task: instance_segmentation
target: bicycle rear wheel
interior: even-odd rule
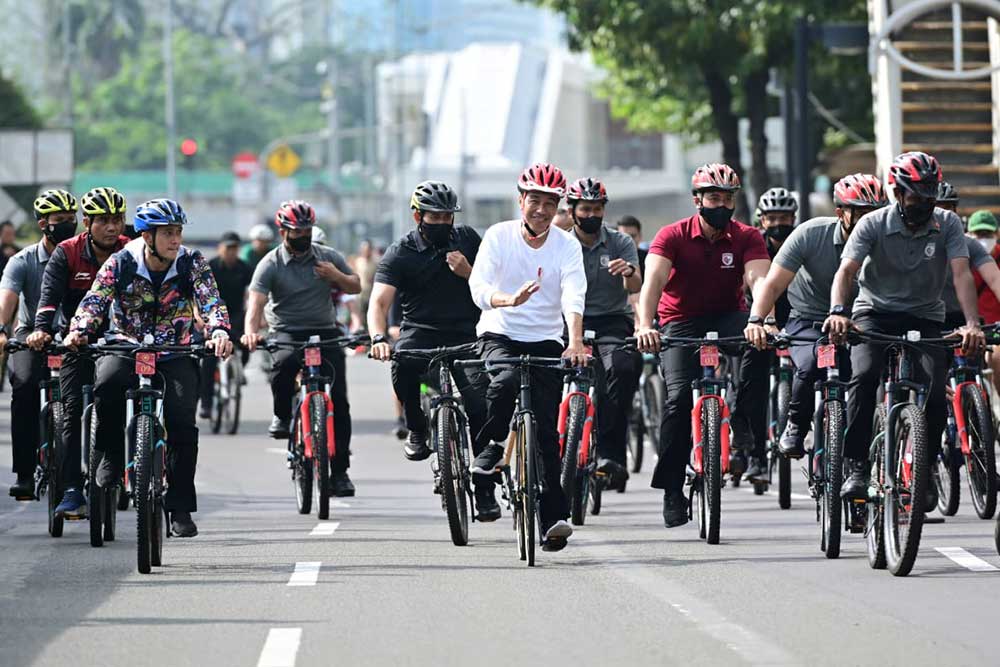
[[[434,440],[438,458],[438,470],[452,542],[457,546],[464,546],[468,544],[469,507],[466,480],[459,449],[463,444],[454,410],[450,405],[444,404],[438,410]]]
[[[213,386],[213,405],[211,425],[212,434],[219,434],[222,429],[226,407],[226,401],[222,385],[221,376],[222,372],[221,367],[220,363],[216,368],[214,375]]]
[[[92,447],[88,430],[85,425],[83,432],[84,442],[84,450],[87,454],[88,464],[88,478],[87,482],[88,494],[88,515],[90,527],[90,542],[92,547],[103,547],[105,532],[104,522],[108,511],[104,504],[107,500],[105,490],[97,486],[96,479],[96,472],[100,459],[99,453]],[[86,417],[83,424],[87,423]]]
[[[869,464],[871,468],[871,478],[870,485],[876,488],[877,492],[875,497],[869,497],[867,503],[867,512],[866,539],[869,564],[872,569],[886,569],[886,560],[883,529],[885,514],[884,510],[886,501],[884,490],[884,430],[886,426],[886,413],[884,405],[879,405],[875,413],[873,423],[873,439],[869,455]]]
[[[959,508],[961,491],[960,482],[960,466],[961,456],[956,448],[955,435],[954,431],[949,426],[942,438],[942,443],[937,456],[931,464],[931,475],[937,490],[938,498],[937,509],[943,516],[953,516]],[[953,413],[953,409],[949,401],[948,408],[950,424]]]
[[[828,401],[824,410],[823,474],[821,507],[822,517],[821,525],[823,531],[821,547],[828,559],[839,558],[841,538],[843,527],[843,510],[844,504],[840,496],[840,489],[843,483],[843,449],[845,418],[843,404],[838,401]]]
[[[631,472],[636,473],[641,471],[643,459],[646,430],[642,406],[642,397],[639,391],[635,393],[628,427],[627,446],[627,454]]]
[[[584,525],[587,507],[587,481],[586,474],[581,475],[579,469],[579,449],[582,443],[583,432],[586,415],[586,399],[582,396],[578,395],[570,398],[565,435],[565,446],[561,463],[561,475],[560,479],[563,492],[570,504],[571,520],[574,525]]]
[[[331,493],[330,486],[330,464],[327,439],[326,417],[327,405],[325,396],[319,393],[311,395],[309,404],[313,447],[313,455],[316,472],[316,483],[318,487],[318,519],[325,520],[329,519],[329,509]]]
[[[293,454],[292,471],[292,477],[296,500],[298,514],[308,515],[311,511],[313,495],[313,463],[311,459],[306,457],[304,453],[303,440],[301,430],[300,407],[297,403],[293,412],[293,421],[289,439],[290,450]]]
[[[45,472],[47,479],[47,485],[46,489],[48,513],[48,528],[50,536],[58,538],[63,535],[64,520],[62,516],[57,516],[55,511],[62,499],[63,489],[60,480],[61,459],[64,454],[61,428],[63,416],[63,407],[60,401],[54,401],[49,404],[49,413],[47,421],[48,438],[45,462]]]
[[[225,416],[226,430],[227,434],[232,435],[236,435],[239,428],[241,410],[242,394],[242,368],[239,364],[239,361],[234,358],[231,362],[232,366],[227,374],[228,388],[228,396],[227,411]]]
[[[136,515],[137,555],[137,568],[140,573],[147,574],[151,571],[151,534],[154,528],[153,523],[152,455],[153,421],[149,414],[141,414],[136,417],[135,426],[135,483],[133,490]]]
[[[906,576],[911,570],[918,553],[925,512],[925,500],[929,478],[929,462],[927,452],[927,429],[923,412],[913,405],[907,405],[900,410],[890,453],[886,452],[884,457],[886,466],[891,466],[894,482],[891,491],[885,496],[885,547],[887,568],[896,576]],[[908,464],[910,468],[909,483],[904,478],[904,468]]]
[[[645,422],[645,429],[646,435],[650,442],[653,452],[657,452],[659,444],[660,424],[664,400],[665,391],[662,378],[656,373],[652,373],[646,380],[643,386],[643,415]]]
[[[992,419],[979,387],[975,385],[964,385],[961,391],[961,406],[964,414],[969,444],[969,454],[965,455],[966,470],[971,498],[977,515],[980,519],[990,519],[995,514],[997,490],[996,465]]]
[[[720,438],[721,426],[719,401],[715,399],[709,399],[702,402],[704,479],[705,487],[706,519],[707,523],[706,538],[708,544],[718,544],[720,536],[721,508],[721,488],[722,484],[721,463],[721,447]]]
[[[104,541],[108,542],[115,541],[116,538],[117,504],[120,491],[119,487],[115,486],[104,490],[104,494],[101,502],[104,515],[103,519]]]

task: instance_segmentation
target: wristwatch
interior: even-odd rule
[[[767,325],[772,326],[776,326],[777,322],[776,320],[773,316],[769,316],[764,319],[764,324]]]
[[[388,343],[389,341],[388,337],[384,334],[378,334],[372,337],[371,341],[373,345],[383,343]]]
[[[6,325],[2,324],[0,324],[0,335],[8,336],[8,331]]]
[[[627,278],[630,278],[636,274],[637,268],[636,266],[630,263],[628,263],[628,268],[629,266],[630,272],[624,276]]]
[[[830,316],[846,316],[846,309],[844,305],[838,305],[831,306],[829,313]]]
[[[765,324],[765,319],[758,315],[751,315],[748,319],[748,324],[758,325]]]

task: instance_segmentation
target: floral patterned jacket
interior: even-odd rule
[[[70,324],[70,330],[93,338],[111,308],[111,326],[107,336],[110,341],[140,343],[147,334],[152,334],[155,345],[188,345],[192,340],[195,307],[199,310],[208,336],[218,330],[228,332],[230,328],[228,312],[221,299],[216,281],[208,263],[199,251],[181,246],[178,256],[168,270],[158,291],[154,290],[152,279],[144,260],[144,240],[136,239],[111,256],[100,269],[90,289],[83,298]]]

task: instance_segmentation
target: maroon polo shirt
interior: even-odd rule
[[[762,235],[754,228],[731,219],[726,231],[713,242],[703,235],[698,215],[694,215],[660,229],[650,246],[649,253],[662,256],[672,261],[672,268],[658,305],[658,316],[660,324],[707,315],[747,310],[744,294],[744,265],[750,261],[769,258]]]

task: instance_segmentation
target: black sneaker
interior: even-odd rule
[[[290,427],[289,420],[282,419],[274,415],[268,431],[269,436],[274,439],[287,439],[290,434]]]
[[[337,497],[353,497],[355,494],[355,488],[346,470],[332,473],[330,481],[331,494]]]
[[[746,458],[742,451],[737,448],[730,453],[729,472],[733,479],[738,479],[743,475],[747,468]]]
[[[474,489],[477,513],[476,517],[477,521],[484,522],[493,522],[501,518],[501,509],[495,498],[495,492],[493,484],[478,484]]]
[[[202,406],[199,412],[199,416],[201,419],[210,420],[212,417],[212,409],[210,405],[208,406]]]
[[[408,443],[404,447],[404,454],[407,459],[413,461],[421,461],[426,459],[433,453],[426,443],[426,434],[410,431],[408,437]]]
[[[603,458],[598,460],[597,472],[602,473],[606,479],[606,488],[619,490],[623,490],[626,483],[629,477],[629,474],[626,467],[620,463],[611,459]]]
[[[843,483],[840,492],[841,498],[867,498],[868,479],[870,471],[869,461],[865,460],[850,459],[846,459],[850,473],[848,477]]]
[[[804,446],[804,436],[797,425],[789,421],[783,433],[780,438],[778,446],[780,453],[786,457],[793,459],[798,459],[803,457],[805,453]]]
[[[197,527],[193,521],[190,512],[176,511],[171,513],[171,532],[173,536],[186,538],[196,536],[198,533]]]
[[[35,488],[33,477],[19,475],[16,482],[9,488],[9,496],[19,499],[34,499]]]
[[[937,487],[935,483],[928,484],[925,499],[925,512],[932,512],[937,506],[939,498]]]
[[[676,527],[686,524],[689,520],[688,513],[688,501],[682,492],[665,492],[663,502],[663,515],[665,527],[669,528]]]
[[[504,455],[504,447],[496,443],[487,444],[474,461],[469,471],[474,474],[486,476],[491,476],[495,474],[496,468]]]
[[[573,531],[572,526],[564,520],[559,520],[545,531],[542,543],[542,550],[548,552],[560,551],[567,546],[568,538],[572,535]]]
[[[399,440],[403,440],[407,438],[408,432],[403,418],[399,417],[396,424],[390,432]]]
[[[745,476],[752,482],[768,482],[768,465],[765,457],[755,456],[751,458],[749,467],[745,470]]]

